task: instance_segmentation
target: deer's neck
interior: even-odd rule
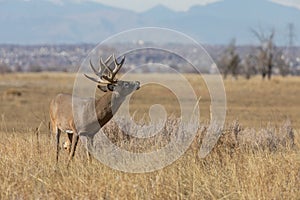
[[[113,92],[109,92],[100,98],[96,100],[95,104],[98,122],[99,122],[101,127],[103,127],[113,116],[116,111],[117,113],[117,111],[123,102],[125,98],[118,95],[113,94]]]

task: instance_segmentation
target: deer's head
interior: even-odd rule
[[[122,58],[120,62],[118,62],[114,55],[114,54],[110,56],[104,62],[102,58],[100,58],[100,67],[98,71],[96,70],[91,61],[90,62],[90,66],[91,68],[98,77],[97,79],[84,74],[87,78],[97,83],[98,83],[98,87],[101,91],[106,92],[110,91],[115,93],[118,96],[122,96],[124,97],[137,90],[140,88],[140,82],[138,81],[124,81],[116,79],[115,77],[124,63],[125,59],[125,57]],[[114,64],[114,70],[109,67],[111,65]]]

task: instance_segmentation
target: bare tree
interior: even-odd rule
[[[258,60],[258,64],[261,71],[262,78],[265,79],[266,75],[270,80],[272,75],[272,70],[274,66],[274,56],[276,47],[274,43],[275,30],[274,29],[269,32],[271,33],[266,34],[261,28],[259,31],[252,29],[252,31],[256,38],[259,40],[260,44],[258,51],[258,57],[257,55]]]
[[[275,55],[274,61],[275,59],[275,64],[277,67],[279,71],[279,74],[284,77],[285,76],[287,76],[290,72],[290,66],[289,64],[290,62],[288,58],[282,51],[278,51]]]
[[[223,72],[224,79],[226,79],[228,74],[231,74],[236,79],[239,73],[239,69],[238,67],[240,62],[240,58],[236,51],[236,49],[235,40],[233,39],[225,50],[222,54],[221,58],[218,63],[219,68],[220,67],[222,74]]]
[[[247,54],[249,55],[246,55],[244,59],[241,61],[242,73],[242,74],[246,76],[245,77],[246,79],[250,79],[251,77],[252,76],[257,74],[258,73],[257,64],[257,58],[256,56],[252,54]]]

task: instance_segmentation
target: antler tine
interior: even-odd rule
[[[97,83],[108,84],[110,83],[100,78],[98,79],[92,77],[87,75],[88,74],[84,74],[84,76],[92,81],[96,82]]]
[[[119,64],[116,59],[114,54],[113,53],[113,58],[115,66],[115,70],[114,68],[113,73],[115,74],[119,71],[123,64],[125,60],[125,56],[123,56],[121,61],[120,62]]]
[[[107,67],[103,67],[102,63],[105,65],[103,66],[107,66],[107,65],[110,61],[112,56],[109,56],[105,61],[104,63],[101,57],[100,60],[100,65],[99,72],[97,74],[98,76],[102,76],[103,72],[107,69]]]
[[[101,78],[99,79],[103,79],[108,82],[113,83],[117,82],[117,80],[115,78],[116,75],[122,66],[125,60],[125,59],[124,55],[122,59],[119,64],[116,59],[114,54],[113,54],[107,58],[105,62],[104,62],[102,58],[100,58],[100,71],[97,73],[96,74]],[[111,60],[111,57],[113,57],[113,61],[115,65],[114,69],[111,69],[108,65],[108,64]],[[104,71],[107,70],[108,74],[105,74]]]
[[[114,54],[111,56],[113,56],[113,60],[115,65],[115,67],[112,72],[112,77],[110,77],[114,80],[115,77],[117,73],[118,73],[122,66],[125,60],[125,56],[124,55],[122,59],[119,64],[117,61],[117,59],[116,59]]]
[[[112,74],[112,70],[108,67],[106,62],[105,61],[104,63],[102,58],[100,58],[100,68],[102,69],[103,68],[108,70],[110,74],[111,72]],[[110,55],[110,57],[111,57],[111,56]]]
[[[115,82],[112,77],[113,72],[107,65],[107,63],[103,62],[103,60],[104,59],[100,58],[100,66],[103,71],[106,70],[108,71],[108,74],[104,74],[100,77],[107,81],[111,83],[114,83]]]
[[[104,73],[104,72],[107,68],[100,65],[100,68],[98,72],[93,65],[91,59],[90,61],[90,66],[93,71],[99,78],[97,79],[87,75],[88,74],[84,74],[87,78],[97,83],[109,84],[110,82],[109,80],[103,79],[103,76],[106,76],[102,74]],[[112,56],[110,56],[106,59],[105,64],[106,67],[106,64],[110,61]],[[101,57],[101,61],[100,63],[102,62],[103,63],[102,58]]]
[[[88,74],[84,74],[85,77],[97,83],[99,83],[99,80],[96,79],[87,75]]]
[[[91,59],[90,60],[90,66],[92,70],[93,70],[96,75],[98,75],[98,73],[94,66],[93,65]]]
[[[112,56],[111,54],[105,61],[106,66],[110,60],[111,60]]]
[[[100,68],[99,71],[96,70],[92,63],[91,58],[90,60],[90,66],[94,73],[98,76],[102,75],[103,71],[104,73],[105,68],[102,68],[100,64]],[[107,64],[111,59],[112,55],[110,56],[106,59],[105,64]]]

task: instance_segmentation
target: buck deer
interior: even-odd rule
[[[56,161],[58,164],[60,137],[62,131],[68,134],[69,145],[70,143],[72,148],[69,148],[69,157],[67,167],[75,154],[76,148],[78,142],[79,136],[87,136],[88,141],[87,145],[93,142],[93,136],[110,120],[128,95],[140,88],[140,82],[136,81],[127,81],[117,80],[115,77],[125,61],[125,57],[118,63],[113,53],[104,63],[101,57],[100,60],[100,69],[97,71],[90,60],[90,67],[97,76],[96,78],[84,74],[87,78],[97,83],[99,89],[105,93],[103,96],[97,99],[87,98],[73,97],[69,94],[59,94],[50,102],[50,117],[52,128],[52,132],[56,134]],[[72,100],[76,102],[76,106],[79,106],[81,111],[78,115],[78,112],[75,121],[74,115],[72,107]],[[92,113],[95,109],[97,118],[91,117]],[[114,62],[114,69],[108,67],[113,64]],[[110,61],[112,57],[114,61]]]

